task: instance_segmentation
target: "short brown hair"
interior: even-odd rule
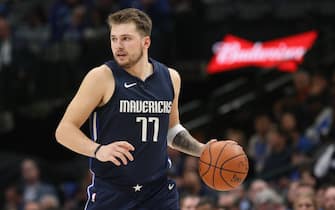
[[[120,24],[129,23],[133,22],[136,26],[137,30],[143,35],[146,36],[150,36],[151,34],[152,26],[152,22],[150,18],[147,14],[140,10],[133,8],[127,8],[118,11],[108,16],[108,23],[111,29],[113,23],[114,24]]]

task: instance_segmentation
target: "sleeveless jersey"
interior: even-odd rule
[[[115,61],[109,61],[105,63],[111,70],[113,74],[115,82],[115,88],[114,93],[110,100],[103,106],[96,109],[90,116],[90,128],[92,139],[100,144],[108,144],[117,141],[127,141],[135,147],[135,151],[131,152],[135,161],[128,161],[127,165],[116,166],[111,162],[101,162],[96,159],[92,158],[90,163],[91,169],[96,177],[117,185],[126,185],[130,184],[150,182],[165,176],[168,168],[167,141],[167,133],[169,125],[169,113],[170,113],[174,96],[174,91],[168,68],[164,65],[152,59],[149,59],[153,66],[153,73],[144,81],[130,74],[119,66]]]

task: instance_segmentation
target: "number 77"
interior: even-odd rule
[[[142,132],[141,139],[142,137],[142,142],[147,142],[147,132],[148,122],[150,123],[154,123],[153,126],[154,130],[153,137],[153,142],[157,142],[158,140],[159,122],[159,118],[157,117],[136,117],[136,122],[141,122],[142,124]]]

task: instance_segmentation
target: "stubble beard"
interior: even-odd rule
[[[139,56],[134,55],[133,57],[130,57],[128,62],[122,63],[120,63],[116,58],[115,60],[118,65],[124,69],[127,69],[132,67],[139,62],[139,61],[143,56],[143,50],[141,49],[139,54],[137,55]]]

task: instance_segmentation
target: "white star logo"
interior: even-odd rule
[[[135,192],[140,191],[141,191],[141,187],[142,189],[143,185],[136,184],[138,185],[133,186]]]

